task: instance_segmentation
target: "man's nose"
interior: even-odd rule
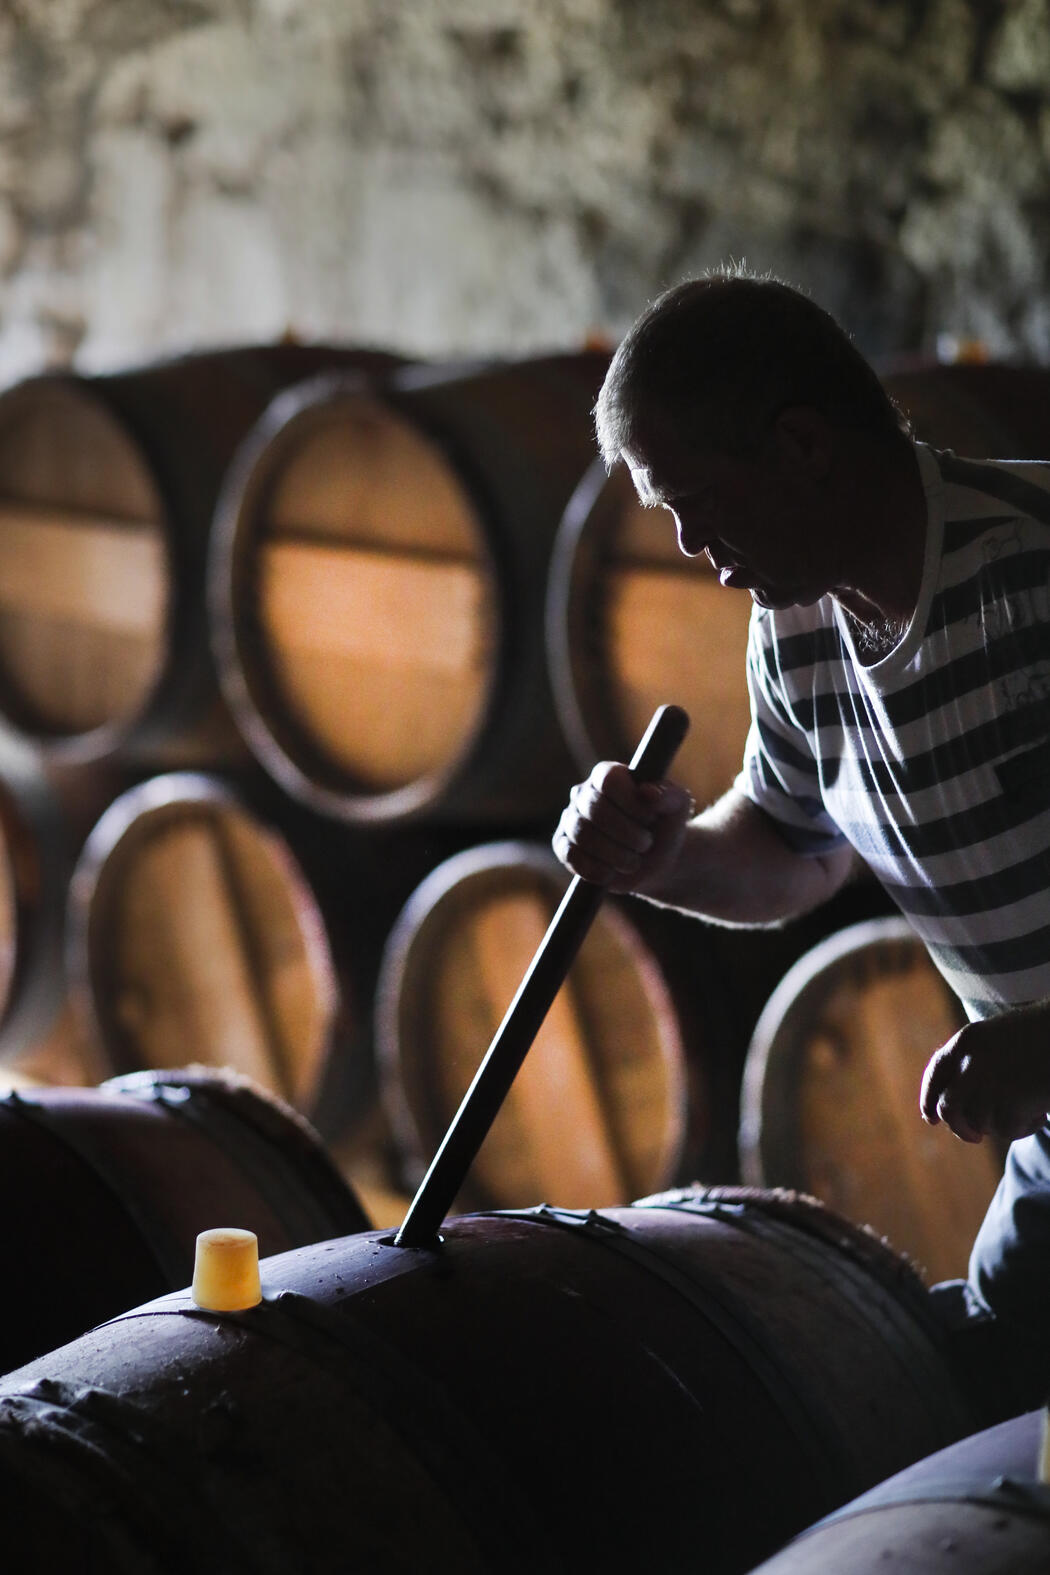
[[[703,528],[698,520],[675,513],[677,536],[680,549],[683,554],[690,557],[699,556],[705,551],[711,538],[711,532]]]

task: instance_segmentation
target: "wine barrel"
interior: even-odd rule
[[[706,558],[688,559],[678,549],[672,520],[666,511],[642,508],[623,465],[608,476],[598,460],[583,476],[564,513],[553,550],[545,615],[548,658],[557,710],[579,768],[588,772],[596,759],[626,759],[656,705],[671,695],[689,712],[693,724],[676,758],[674,775],[704,807],[728,788],[739,770],[750,719],[745,666],[751,598],[725,592]]]
[[[815,1195],[851,1219],[870,1225],[917,1261],[933,1281],[965,1275],[970,1248],[1001,1173],[1003,1155],[991,1145],[963,1145],[922,1122],[917,1105],[922,1074],[930,1055],[964,1024],[964,1013],[918,938],[902,918],[880,917],[850,926],[818,943],[788,970],[758,1019],[745,1064],[741,1102],[740,1152],[743,1178],[756,1185],[797,1187]]]
[[[180,1066],[188,1059],[241,1072],[312,1118],[317,1117],[332,1063],[363,1056],[365,1012],[355,993],[353,949],[335,946],[318,894],[286,831],[254,804],[249,793],[211,775],[171,773],[135,784],[110,805],[87,837],[69,886],[66,952],[70,1000],[111,1073]],[[367,1081],[368,1069],[362,1064],[359,1085]]]
[[[593,449],[590,410],[609,356],[594,351],[466,369],[406,369],[370,390],[351,377],[322,377],[279,396],[242,445],[217,506],[210,581],[213,647],[229,705],[256,757],[289,794],[312,809],[355,825],[397,821],[417,816],[474,822],[526,820],[561,806],[573,773],[551,700],[542,635],[542,611],[550,551],[559,516]]]
[[[58,1079],[78,1083],[97,1081],[86,1044],[74,1055],[62,1056],[58,1040],[68,1036],[67,1027],[58,1031],[65,1004],[63,957],[64,920],[69,878],[86,834],[127,776],[105,766],[66,767],[50,762],[24,742],[0,734],[0,1072],[13,1076],[27,1054],[39,1060],[40,1046],[54,1035],[52,1069]]]
[[[288,1107],[247,1080],[196,1066],[109,1081],[96,1088],[38,1088],[0,1097],[0,1162],[4,1199],[0,1241],[12,1281],[0,1333],[0,1369],[5,1372],[142,1301],[189,1283],[197,1233],[232,1215],[256,1232],[266,1252],[275,1253],[369,1225],[353,1192],[332,1165],[313,1130]]]
[[[889,362],[882,371],[882,382],[911,421],[915,437],[936,447],[947,447],[968,458],[1045,459],[1050,451],[1050,376],[1046,368],[995,363],[902,364]]]
[[[401,361],[383,351],[277,343],[190,355],[101,376],[53,372],[30,377],[0,392],[0,714],[8,726],[56,758],[83,761],[123,752],[184,763],[234,757],[244,749],[222,704],[208,652],[204,583],[206,544],[216,496],[234,448],[279,388],[329,365],[343,365],[377,376]]]
[[[540,1197],[561,1206],[612,1205],[672,1183],[697,1162],[713,1122],[712,1083],[700,1046],[688,1045],[683,1003],[634,913],[610,900],[603,906],[544,1022],[466,1181],[464,1196],[469,1206],[514,1207]],[[375,1006],[376,1055],[382,1095],[409,1184],[415,1186],[440,1141],[541,942],[569,881],[548,848],[509,840],[466,849],[440,864],[413,893],[389,934],[380,967]],[[712,994],[706,1046],[718,1045],[719,997]],[[694,978],[703,973],[703,938],[697,931],[691,960]]]
[[[837,1570],[856,1575],[964,1575],[1043,1575],[1050,1566],[1050,1489],[1039,1469],[1045,1422],[1043,1411],[1032,1411],[951,1445],[897,1474],[812,1527],[756,1570],[753,1575],[824,1575]]]
[[[725,1190],[652,1199],[625,1209],[574,1212],[544,1208],[447,1220],[439,1251],[399,1249],[380,1231],[307,1247],[263,1261],[263,1302],[244,1314],[202,1312],[182,1293],[154,1301],[0,1380],[0,1507],[10,1574],[71,1564],[122,1575],[358,1568],[377,1575],[437,1567],[459,1571],[689,1570],[735,1575],[833,1506],[970,1428],[968,1407],[944,1365],[921,1289],[896,1254],[806,1200]]]
[[[625,759],[655,705],[672,693],[691,715],[693,725],[676,760],[674,775],[704,807],[729,787],[739,769],[749,723],[745,661],[751,598],[723,590],[706,559],[686,559],[678,550],[672,521],[666,511],[641,508],[625,466],[609,474],[595,461],[569,501],[553,548],[546,614],[548,656],[556,708],[580,771],[589,771],[595,759]],[[1050,451],[1050,379],[1045,369],[994,365],[886,364],[881,379],[912,421],[917,439],[978,457],[1045,457]]]

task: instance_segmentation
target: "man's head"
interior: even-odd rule
[[[649,432],[669,433],[699,450],[746,458],[759,452],[779,411],[791,406],[808,406],[822,413],[833,426],[864,432],[874,439],[899,444],[908,426],[868,363],[832,317],[802,293],[770,277],[756,277],[741,269],[724,269],[678,285],[655,300],[629,330],[614,355],[595,409],[599,446],[609,469],[625,450],[637,452]]]
[[[705,553],[725,586],[749,590],[757,604],[771,608],[811,603],[830,593],[866,618],[869,603],[888,617],[909,606],[924,534],[925,508],[907,425],[869,365],[829,314],[778,280],[721,272],[679,286],[657,300],[630,330],[614,356],[595,411],[605,463],[627,462],[641,502],[669,510],[686,555]],[[894,548],[889,569],[884,561],[887,544]]]

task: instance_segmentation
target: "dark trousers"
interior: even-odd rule
[[[969,1265],[969,1286],[980,1302],[1004,1324],[1050,1351],[1050,1128],[1045,1127],[1035,1134],[1010,1144],[1003,1175],[973,1245]]]

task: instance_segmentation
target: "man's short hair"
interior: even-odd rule
[[[907,420],[879,381],[878,376],[833,317],[801,292],[776,279],[733,268],[716,270],[672,288],[656,299],[631,327],[615,352],[595,408],[598,442],[608,469],[654,426],[677,433],[706,450],[744,457],[758,453],[778,413],[791,405],[815,406],[835,427],[861,430],[882,441],[899,442],[909,431]]]

